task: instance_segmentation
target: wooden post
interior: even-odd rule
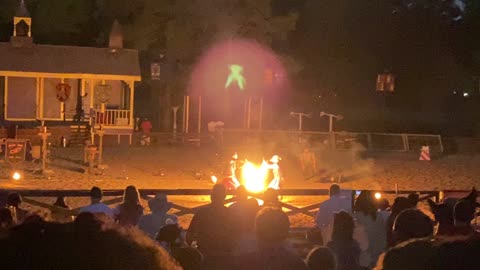
[[[134,85],[134,81],[130,81],[129,83],[130,93],[130,100],[129,109],[130,113],[129,122],[129,126],[133,128],[135,123],[134,120],[134,90],[135,92]]]
[[[185,133],[186,123],[186,96],[184,96],[183,101],[182,119],[182,133]]]
[[[185,126],[185,133],[188,133],[189,131],[189,117],[190,101],[190,96],[186,96],[186,109],[185,107],[186,112],[185,121],[186,119]]]
[[[36,79],[36,118],[39,119],[40,117],[40,79],[38,76]]]
[[[100,126],[99,132],[98,130],[97,133],[99,136],[99,140],[98,159],[98,163],[97,167],[100,168],[102,166],[103,162],[103,137],[105,133],[104,129],[103,131],[103,126]]]
[[[8,76],[5,76],[4,85],[4,114],[5,118],[8,118]]]
[[[90,109],[94,109],[94,94],[95,96],[94,89],[95,89],[94,86],[96,82],[95,80],[90,80],[89,87],[90,85],[90,93],[89,91],[90,99],[90,106],[89,104]],[[92,117],[91,115],[90,117]]]
[[[369,150],[372,150],[373,149],[372,138],[371,134],[369,133],[367,133],[367,145]]]
[[[201,133],[201,122],[202,110],[201,112],[202,106],[202,98],[200,95],[198,98],[198,125],[197,130],[198,128],[198,133]]]
[[[41,137],[42,143],[42,174],[45,174],[46,167],[47,153],[48,149],[47,148],[47,141],[48,137],[52,134],[47,132],[47,128],[46,126],[42,126],[41,130],[43,130],[37,134]]]
[[[262,120],[263,122],[263,97],[260,98],[260,103],[259,118],[259,129],[262,129],[263,124]]]
[[[248,99],[247,119],[247,129],[250,129],[251,117],[251,109],[252,99],[250,96]]]
[[[247,127],[248,110],[248,99],[247,97],[244,101],[244,119],[243,117],[244,123],[243,123],[244,125],[244,129],[248,128]]]
[[[44,78],[40,78],[40,93],[39,106],[40,112],[39,110],[40,119],[43,119],[44,117],[44,97],[45,87],[44,89],[45,83]]]
[[[64,102],[60,102],[61,118],[63,120],[65,120],[65,104]]]

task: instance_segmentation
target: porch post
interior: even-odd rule
[[[133,81],[129,81],[130,95],[130,106],[129,104],[130,116],[129,124],[133,129],[134,125],[134,81],[132,80]]]

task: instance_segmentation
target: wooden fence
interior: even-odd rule
[[[34,206],[67,214],[77,216],[81,207],[69,210],[57,207],[34,198],[55,198],[59,196],[74,198],[89,198],[89,190],[26,190],[0,189],[0,205],[5,204],[7,194],[14,192],[18,193],[23,197],[23,202]],[[172,203],[173,214],[180,216],[189,214],[193,214],[199,209],[206,206],[206,204],[193,207],[188,207],[175,203],[175,196],[205,196],[210,195],[211,189],[141,189],[139,192],[142,199],[147,200],[151,199],[153,195],[161,193],[170,196],[169,199]],[[304,206],[297,206],[292,203],[279,202],[288,216],[302,214],[314,217],[320,206],[320,202]],[[328,196],[328,189],[283,189],[278,191],[280,196],[298,197],[307,196]],[[414,192],[420,195],[420,200],[425,200],[432,197],[437,202],[440,200],[443,193],[439,191],[398,191],[392,190],[376,191],[372,190],[371,192],[379,192],[386,195],[406,195]],[[114,197],[104,201],[105,204],[110,205],[117,204],[123,201],[123,190],[103,190],[104,197]],[[249,195],[254,198],[263,199],[263,195],[251,193]],[[228,204],[236,201],[236,197],[231,197],[224,202]],[[355,195],[355,191],[343,191],[350,195],[353,201]],[[465,194],[469,191],[454,191],[460,194]],[[234,195],[231,191],[228,195]]]

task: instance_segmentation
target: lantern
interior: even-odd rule
[[[161,72],[160,64],[158,62],[154,62],[152,63],[151,64],[151,79],[154,80],[160,80],[160,70]]]

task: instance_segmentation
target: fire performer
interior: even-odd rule
[[[306,179],[308,179],[312,177],[317,173],[316,160],[315,154],[311,151],[310,152],[310,148],[306,146],[303,152],[300,156],[300,161],[303,174]]]
[[[230,172],[229,176],[232,180],[233,184],[237,187],[240,186],[240,182],[238,180],[237,173],[237,169],[239,169],[239,167],[238,154],[235,152],[230,162]]]
[[[267,188],[272,188],[276,190],[280,189],[280,186],[281,176],[279,164],[278,164],[281,159],[278,155],[274,155],[270,160],[270,164],[267,166],[272,170],[273,178],[273,179],[269,184]]]

